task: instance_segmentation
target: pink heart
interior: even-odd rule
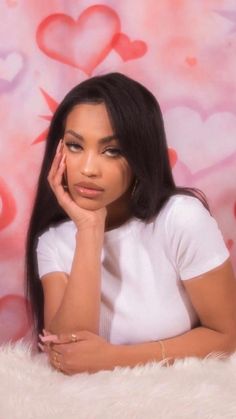
[[[116,12],[110,7],[103,5],[95,5],[84,10],[77,20],[65,14],[54,14],[49,16],[41,22],[37,30],[36,38],[39,48],[50,57],[61,62],[83,70],[86,74],[90,75],[96,66],[104,60],[112,48],[112,41],[115,35],[120,29],[120,21]]]
[[[173,168],[175,165],[178,159],[178,156],[176,150],[172,148],[168,147],[168,152],[169,160],[171,168]]]
[[[25,336],[30,326],[27,316],[26,310],[27,302],[24,297],[17,295],[7,295],[0,299],[0,322],[1,326],[0,331],[0,343],[6,342],[10,340],[15,341]]]
[[[231,250],[234,244],[234,241],[231,239],[229,239],[226,241],[226,245],[229,251]]]
[[[0,78],[8,82],[11,82],[18,74],[21,70],[23,66],[23,57],[17,52],[10,52],[6,57],[2,58],[0,56]]]
[[[120,56],[125,61],[142,57],[147,51],[147,46],[145,42],[140,40],[130,41],[129,37],[122,33],[116,34],[113,40],[113,47]]]
[[[8,91],[14,88],[18,85],[22,78],[25,72],[26,68],[26,59],[24,55],[19,51],[14,50],[10,51],[0,51],[0,93]]]
[[[186,57],[186,58],[185,60],[188,65],[192,67],[196,65],[197,63],[197,59],[194,57]]]
[[[2,208],[0,214],[0,230],[6,227],[14,220],[16,213],[16,202],[11,192],[5,182],[1,177],[0,180],[0,196],[2,203]]]

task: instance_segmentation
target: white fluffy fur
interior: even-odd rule
[[[137,366],[133,369],[116,367],[115,371],[101,371],[95,374],[84,373],[71,376],[66,376],[52,369],[48,363],[45,354],[32,354],[32,345],[23,341],[19,341],[15,344],[8,344],[0,346],[0,419],[131,419],[236,419],[236,352],[227,359],[209,358],[202,360],[195,358],[188,358],[176,361],[174,365],[168,368],[161,367],[161,363],[151,363],[142,366]]]

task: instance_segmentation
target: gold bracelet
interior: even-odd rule
[[[165,359],[168,367],[169,367],[169,362],[167,357],[166,356],[165,348],[164,344],[162,340],[160,340],[158,341],[161,347],[162,357],[163,362]]]

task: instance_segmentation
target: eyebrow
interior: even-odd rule
[[[117,135],[114,134],[114,135],[107,136],[100,139],[97,141],[101,144],[105,144],[111,142],[113,140],[117,140],[118,142],[118,138]],[[83,136],[76,132],[72,130],[68,130],[64,133],[67,134],[69,134],[68,133],[72,135],[83,142],[84,142],[84,140]]]

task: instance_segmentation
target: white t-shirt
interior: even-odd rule
[[[182,281],[198,276],[220,265],[230,256],[215,219],[211,216],[198,199],[188,196],[176,195],[171,197],[153,221],[146,223],[134,217],[118,228],[105,232],[104,243],[101,256],[102,270],[100,326],[99,335],[114,344],[132,344],[170,338],[188,331],[198,324],[198,318],[183,285]],[[70,274],[75,247],[75,239],[76,227],[72,221],[66,221],[48,230],[40,236],[37,249],[38,267],[40,277],[50,272],[60,271]]]

